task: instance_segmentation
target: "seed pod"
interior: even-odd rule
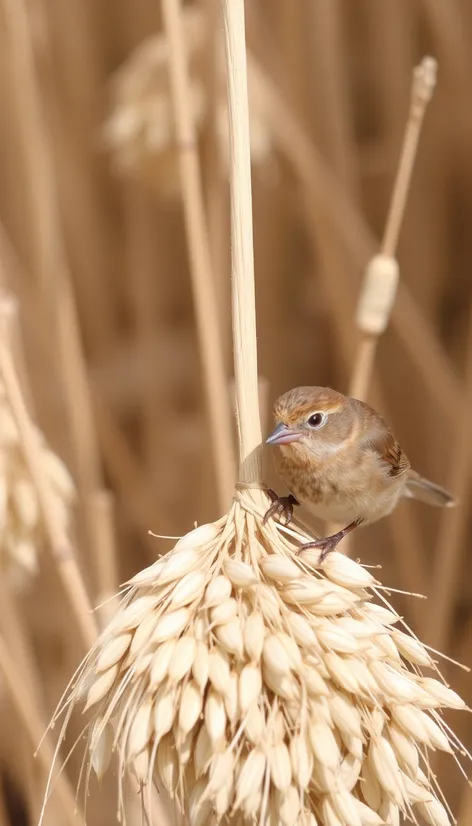
[[[355,757],[351,754],[347,754],[345,758],[342,761],[339,772],[339,777],[344,787],[349,791],[353,790],[359,778],[362,765],[362,761]]]
[[[320,809],[324,826],[346,826],[346,822],[344,818],[340,818],[333,805],[331,796],[326,795],[321,798]]]
[[[421,815],[430,826],[452,826],[448,815],[443,805],[437,800],[433,798],[430,802],[420,803],[416,806]]]
[[[424,690],[431,695],[431,697],[438,701],[438,704],[444,707],[460,710],[466,708],[466,705],[460,696],[455,692],[434,678],[425,678],[420,679],[420,683]]]
[[[244,667],[239,678],[239,707],[244,715],[251,705],[260,695],[262,688],[262,678],[259,666],[249,664]]]
[[[184,735],[193,729],[200,715],[202,708],[202,698],[200,690],[195,681],[191,680],[183,688],[180,701],[179,712],[179,727]]]
[[[323,580],[317,580],[310,576],[303,576],[280,590],[280,594],[286,603],[298,605],[312,605],[326,595],[326,587]]]
[[[359,644],[355,638],[347,632],[343,631],[341,628],[337,628],[334,626],[321,626],[318,630],[318,639],[322,646],[328,650],[332,650],[337,652],[350,654],[355,653],[359,650]]]
[[[137,710],[130,728],[126,744],[126,750],[127,758],[130,762],[145,749],[153,733],[153,702],[148,700],[141,703]]]
[[[244,647],[250,659],[254,662],[258,662],[262,652],[265,630],[264,621],[260,611],[254,610],[248,617],[244,625],[243,635]]]
[[[421,742],[427,742],[428,738],[424,724],[424,713],[409,703],[404,705],[392,705],[391,710],[392,718],[401,728],[407,735],[411,735],[417,740]]]
[[[185,534],[176,544],[174,548],[174,553],[186,549],[193,549],[200,548],[214,541],[218,536],[221,529],[219,523],[207,523],[209,524],[204,524]],[[201,560],[201,552],[198,556],[198,559]]]
[[[242,764],[237,778],[235,800],[233,807],[235,811],[240,808],[242,803],[253,795],[260,792],[264,776],[266,765],[266,758],[263,752],[258,749],[253,749],[246,758],[242,758]]]
[[[133,661],[137,656],[143,653],[148,643],[151,638],[155,628],[157,617],[155,612],[151,612],[140,624],[135,630],[133,636],[126,662],[127,665]]]
[[[175,708],[176,690],[175,686],[167,688],[164,684],[156,695],[153,712],[154,734],[157,743],[163,736],[169,732],[172,726],[176,710]]]
[[[223,787],[228,778],[233,775],[235,760],[234,754],[230,749],[224,752],[216,754],[211,762],[209,774],[209,780],[206,792],[206,796],[211,796],[217,793],[221,787]]]
[[[359,690],[358,683],[350,669],[349,664],[350,660],[346,658],[339,656],[333,652],[327,652],[324,658],[324,662],[334,683],[343,690],[356,694]]]
[[[363,606],[363,611],[364,617],[381,625],[387,626],[396,624],[400,620],[400,616],[391,610],[374,603],[370,603]]]
[[[399,807],[403,807],[404,791],[401,784],[399,767],[392,747],[384,737],[377,737],[371,741],[368,753],[368,757],[371,769],[377,778],[381,786],[385,791],[391,800]]]
[[[313,757],[311,749],[308,744],[306,735],[300,733],[293,736],[290,742],[289,747],[293,777],[296,784],[303,790],[308,788],[313,768]]]
[[[226,714],[223,699],[219,694],[212,689],[210,689],[207,696],[205,704],[205,722],[210,738],[215,745],[223,738],[226,726]]]
[[[210,612],[211,625],[220,625],[228,622],[234,619],[238,613],[238,604],[236,600],[230,597],[225,601],[212,608]]]
[[[342,822],[347,823],[351,826],[362,826],[362,823],[359,811],[355,803],[355,798],[339,784],[336,790],[331,796],[331,801],[334,809]]]
[[[152,660],[150,670],[150,688],[156,688],[162,682],[167,675],[170,661],[175,648],[176,643],[176,639],[169,639],[162,643],[157,649]]]
[[[359,739],[363,739],[361,720],[359,712],[352,702],[342,693],[334,691],[328,700],[328,704],[334,724],[343,732],[346,732],[352,736]]]
[[[281,826],[295,826],[297,821],[300,809],[300,796],[298,790],[291,784],[283,793],[279,792],[277,796],[277,804],[276,808]]]
[[[382,662],[371,662],[370,669],[378,685],[394,703],[416,703],[421,697],[421,690],[409,675],[401,673]]]
[[[302,571],[296,563],[287,558],[277,554],[273,554],[260,560],[259,564],[265,576],[273,580],[280,582],[289,582],[297,579],[302,576]]]
[[[290,611],[287,615],[287,623],[295,641],[304,648],[309,649],[320,650],[320,647],[317,635],[311,625],[305,617],[294,611]]]
[[[222,646],[228,653],[232,654],[241,659],[243,655],[243,641],[239,619],[235,619],[231,621],[219,626],[215,630],[215,634]]]
[[[236,720],[238,713],[238,684],[239,682],[237,673],[233,670],[230,674],[227,690],[223,698],[226,712],[229,721],[233,724]]]
[[[184,630],[190,619],[190,613],[188,608],[183,607],[174,611],[162,614],[157,621],[155,629],[151,639],[155,643],[159,643],[171,638],[179,636]]]
[[[212,808],[211,803],[206,796],[206,792],[207,780],[199,780],[195,785],[190,795],[188,807],[189,822],[191,826],[205,826],[211,821]]]
[[[410,662],[422,666],[427,667],[432,665],[432,659],[424,647],[419,641],[408,635],[394,628],[392,638],[401,655]]]
[[[268,756],[268,761],[270,772],[271,780],[278,790],[285,793],[290,785],[292,776],[290,756],[287,746],[282,741],[274,745],[269,749]]]
[[[201,725],[198,735],[196,739],[194,754],[194,760],[195,772],[197,780],[205,773],[212,757],[214,753],[214,746],[209,736],[207,727],[205,725]]]
[[[418,751],[417,747],[411,738],[406,736],[400,727],[392,721],[388,727],[389,737],[399,763],[405,770],[413,776],[415,776],[418,769],[419,761]]]
[[[206,608],[212,608],[226,601],[231,596],[232,586],[228,578],[223,575],[219,575],[208,583],[205,593],[204,602]]]
[[[119,668],[117,663],[105,672],[99,675],[92,684],[88,692],[84,711],[86,711],[92,706],[104,698],[113,685],[118,674]]]
[[[241,588],[246,588],[256,584],[260,581],[256,576],[253,568],[249,565],[241,561],[233,559],[227,559],[224,564],[224,569],[227,576],[234,586]]]
[[[190,670],[194,660],[196,648],[196,642],[194,636],[190,635],[185,635],[178,640],[172,654],[169,665],[168,674],[169,679],[176,682],[180,681]]]
[[[428,739],[428,744],[431,748],[440,750],[452,754],[453,752],[447,736],[443,729],[426,713],[422,712],[423,715],[422,720]]]
[[[293,638],[283,632],[277,632],[276,635],[277,639],[281,642],[289,658],[292,669],[298,671],[302,669],[303,663],[300,650],[297,644]]]
[[[111,761],[113,746],[113,732],[110,725],[103,726],[102,720],[98,717],[93,726],[90,741],[90,749],[92,766],[99,782],[101,781]]]
[[[164,787],[172,799],[173,799],[179,780],[179,767],[175,749],[170,735],[166,735],[162,740],[157,750],[157,766],[158,772]]]
[[[341,755],[340,750],[333,733],[327,724],[323,721],[315,721],[309,723],[309,737],[315,760],[323,764],[326,768],[337,771],[341,761]]]
[[[185,548],[178,542],[174,550],[164,557],[165,564],[159,577],[159,585],[167,584],[175,580],[180,580],[189,573],[197,568],[200,560],[200,554],[193,548],[189,547]]]
[[[289,656],[277,635],[271,634],[265,638],[263,648],[263,659],[264,665],[274,673],[282,676],[290,674],[291,664]]]
[[[366,569],[344,554],[336,551],[334,551],[327,556],[323,566],[323,572],[327,575],[329,579],[338,584],[347,588],[367,588],[376,584],[376,580]]]
[[[246,736],[251,743],[256,746],[262,742],[265,731],[265,718],[263,713],[257,704],[254,702],[248,711],[246,717],[245,732]]]
[[[376,775],[367,759],[362,762],[361,774],[362,780],[360,788],[363,798],[371,809],[378,811],[382,802],[382,789]]]
[[[201,691],[205,689],[209,676],[209,652],[206,644],[199,639],[196,643],[195,655],[192,665],[192,673],[195,680]]]
[[[197,571],[192,571],[178,581],[172,593],[169,605],[174,609],[187,605],[202,596],[207,576],[205,572]]]
[[[384,826],[384,822],[380,816],[368,806],[356,798],[353,798],[355,806],[361,822],[361,826]]]
[[[230,670],[228,656],[225,651],[215,647],[209,652],[208,663],[208,671],[210,681],[216,690],[223,696],[228,692],[230,679]]]
[[[126,653],[130,645],[133,638],[132,634],[129,632],[120,635],[111,639],[107,644],[103,646],[99,654],[95,667],[95,673],[98,674],[108,670],[122,659]]]
[[[302,670],[301,677],[306,687],[307,692],[315,696],[329,696],[330,691],[326,683],[320,675],[319,672],[315,666],[305,665]]]
[[[262,612],[266,623],[280,623],[281,621],[279,603],[274,588],[264,583],[259,583],[257,590],[257,600],[258,606]]]

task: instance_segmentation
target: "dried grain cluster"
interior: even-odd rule
[[[114,76],[112,84],[112,110],[103,130],[104,142],[112,150],[117,168],[122,172],[135,175],[154,185],[163,196],[176,197],[180,192],[173,109],[168,70],[169,50],[166,38],[164,34],[144,40]],[[199,134],[210,114],[210,98],[207,79],[211,76],[211,52],[212,48],[204,15],[199,7],[185,7],[182,16],[189,66],[192,113],[196,129]],[[270,157],[273,147],[273,139],[260,104],[261,94],[256,77],[249,71],[249,88],[251,112],[251,156],[254,163],[261,163]],[[216,83],[217,103],[214,114],[216,131],[222,161],[227,167],[229,138],[222,43],[217,43],[218,49],[215,60]]]
[[[24,457],[24,450],[18,429],[7,401],[3,387],[0,382],[0,568],[7,571],[13,580],[20,584],[25,574],[33,574],[37,567],[37,553],[44,540],[43,524],[37,494]],[[55,508],[55,517],[62,525],[68,525],[69,513],[74,497],[74,487],[68,471],[60,459],[48,449],[41,433],[37,430],[37,437],[40,442],[43,460],[43,469],[50,482],[53,496],[51,500]]]
[[[214,524],[201,526],[179,540],[173,550],[134,578],[120,608],[82,668],[72,690],[72,704],[87,695],[86,707],[93,708],[88,744],[93,768],[101,777],[115,748],[120,756],[119,778],[129,767],[144,785],[153,779],[173,797],[194,826],[224,822],[296,826],[397,826],[402,811],[414,821],[421,815],[432,826],[445,826],[451,822],[428,766],[427,749],[461,753],[461,747],[442,720],[441,708],[464,709],[464,702],[433,673],[425,677],[419,669],[435,669],[426,647],[399,628],[400,616],[373,597],[379,596],[378,584],[364,567],[336,552],[318,569],[316,551],[295,552],[299,544],[294,535],[273,524],[263,526],[254,503],[260,491],[242,494],[227,517]]]

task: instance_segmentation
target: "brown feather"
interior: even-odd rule
[[[451,494],[444,488],[420,476],[417,472],[410,470],[404,495],[426,503],[433,506],[444,507],[451,507],[456,505],[456,502]]]

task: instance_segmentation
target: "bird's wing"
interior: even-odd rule
[[[378,425],[374,432],[369,435],[367,439],[367,443],[372,450],[378,454],[380,460],[386,464],[388,475],[392,477],[397,477],[407,472],[410,468],[410,463],[407,457],[389,429],[383,425],[383,421],[379,418]]]

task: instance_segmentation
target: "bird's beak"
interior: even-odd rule
[[[298,431],[291,428],[280,422],[266,440],[266,444],[273,445],[280,445],[289,444],[293,442],[298,441],[302,438],[303,434]]]

